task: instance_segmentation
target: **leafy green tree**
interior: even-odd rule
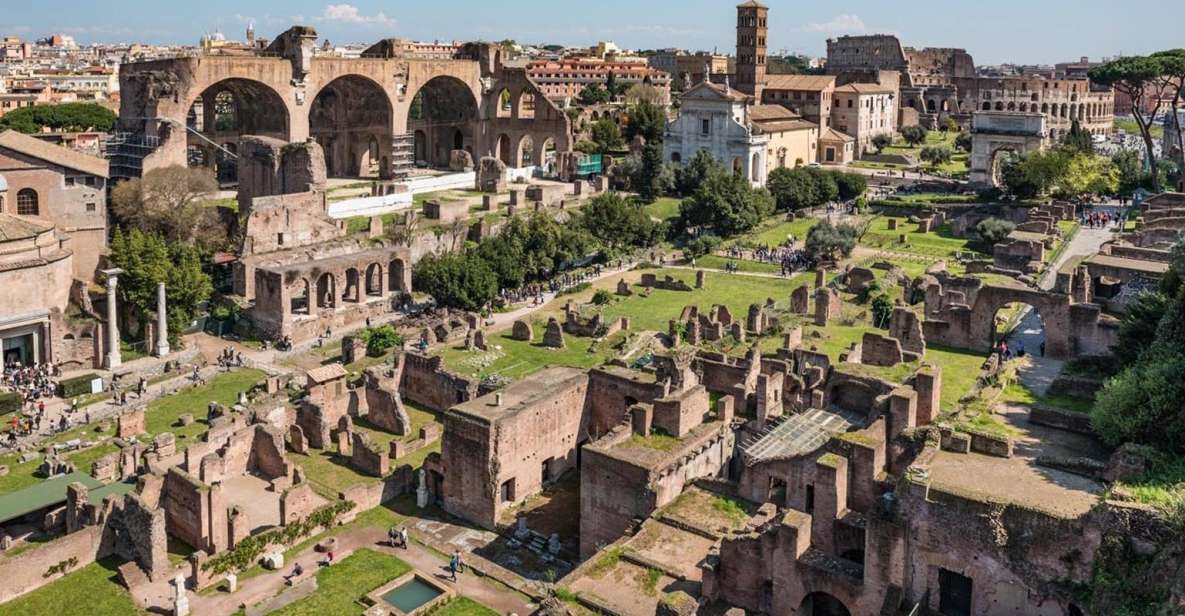
[[[606,305],[612,302],[613,295],[607,290],[603,289],[599,289],[594,294],[592,298],[592,303],[596,305]]]
[[[425,256],[416,264],[413,274],[413,284],[416,289],[432,296],[438,306],[469,311],[477,311],[495,298],[498,291],[498,276],[485,259],[472,252]]]
[[[602,85],[593,83],[587,86],[581,90],[579,97],[579,102],[585,106],[590,106],[609,102],[611,97],[609,91],[605,89]]]
[[[658,106],[648,101],[643,100],[632,107],[628,114],[628,121],[625,128],[624,134],[626,141],[632,141],[636,135],[643,137],[647,143],[661,143],[665,132],[666,120],[665,112]]]
[[[922,149],[920,155],[921,159],[927,163],[933,168],[937,168],[944,164],[949,163],[953,158],[953,152],[948,148],[944,146],[927,146]]]
[[[1120,182],[1120,175],[1118,170],[1109,158],[1080,152],[1070,157],[1066,167],[1065,173],[1058,181],[1059,192],[1064,195],[1074,197],[1086,194],[1101,195],[1113,194],[1118,191]]]
[[[117,119],[115,113],[101,105],[93,103],[63,103],[50,105],[38,105],[12,110],[0,117],[0,130],[12,129],[27,134],[39,133],[46,129],[69,132],[95,131],[106,133],[113,129]]]
[[[812,207],[821,202],[818,193],[817,185],[812,176],[803,169],[777,168],[771,172],[767,180],[767,187],[774,198],[777,209],[782,210],[793,211]]]
[[[893,142],[893,138],[890,134],[882,133],[873,137],[871,143],[878,154],[882,152],[884,148],[891,146]]]
[[[706,150],[699,150],[690,160],[675,171],[675,192],[682,197],[688,197],[696,192],[709,174],[723,170],[723,166]]]
[[[661,223],[655,223],[643,209],[616,193],[606,193],[595,197],[580,210],[579,223],[591,236],[603,245],[615,249],[631,246],[638,247],[648,247],[654,245],[661,237]]]
[[[1112,352],[1119,363],[1126,366],[1135,363],[1146,349],[1150,348],[1155,341],[1157,328],[1167,309],[1168,300],[1165,294],[1158,292],[1141,293],[1134,301],[1128,304],[1121,321],[1116,343],[1112,348]]]
[[[840,193],[838,185],[835,178],[835,173],[830,171],[818,168],[806,168],[806,172],[815,184],[815,191],[818,204],[828,203],[837,199]]]
[[[805,242],[805,249],[807,253],[817,260],[826,261],[831,261],[850,256],[857,243],[858,231],[854,226],[844,223],[833,225],[830,221],[824,220],[814,225],[808,232]]]
[[[151,322],[157,306],[157,287],[162,281],[166,285],[169,334],[170,344],[176,344],[180,335],[196,317],[200,306],[208,300],[213,291],[211,279],[203,270],[202,254],[198,248],[189,243],[170,241],[158,235],[147,234],[136,228],[126,232],[117,227],[110,243],[110,258],[113,265],[124,270],[117,288],[124,306],[138,315],[140,324]]]
[[[774,210],[774,199],[765,189],[754,189],[747,179],[719,168],[709,174],[696,192],[680,204],[680,217],[684,228],[700,227],[708,229],[717,235],[727,237],[752,229]]]
[[[863,195],[867,189],[867,179],[863,175],[856,173],[849,173],[835,172],[833,176],[838,188],[838,198],[844,201],[850,201]]]
[[[662,146],[656,142],[648,142],[642,150],[640,163],[636,177],[631,178],[632,186],[644,203],[652,203],[668,187],[664,186],[662,152]]]
[[[698,258],[712,253],[718,248],[722,241],[717,235],[706,234],[697,237],[687,242],[684,248],[685,253],[692,258]]]
[[[925,142],[929,131],[920,126],[910,126],[904,128],[900,131],[902,136],[906,142],[915,147]]]
[[[1010,221],[993,217],[979,221],[973,229],[971,234],[976,241],[988,247],[992,246],[1006,239],[1015,229],[1015,224]]]
[[[1129,196],[1139,188],[1151,189],[1151,178],[1144,168],[1141,160],[1137,152],[1130,150],[1121,150],[1112,157],[1112,161],[1118,173],[1119,179],[1118,194]]]
[[[871,308],[872,318],[874,327],[884,329],[888,328],[891,317],[894,307],[892,302],[886,294],[882,293],[875,296],[872,301]]]
[[[1078,119],[1073,119],[1069,132],[1063,138],[1063,145],[1068,148],[1077,152],[1088,154],[1093,154],[1094,150],[1094,146],[1092,136],[1082,128]]]
[[[1125,56],[1093,68],[1088,73],[1090,80],[1097,84],[1111,87],[1119,94],[1131,101],[1132,115],[1136,122],[1145,146],[1146,159],[1150,167],[1153,192],[1160,192],[1160,177],[1153,138],[1151,131],[1154,119],[1158,116],[1163,106],[1163,99],[1160,95],[1160,91],[1164,84],[1162,78],[1167,68],[1162,58],[1141,56]]]
[[[947,116],[943,118],[940,124],[940,130],[943,132],[959,132],[961,128],[958,122],[954,118]]]
[[[1022,156],[1012,157],[1002,163],[1002,181],[1011,193],[1019,197],[1026,198],[1049,194],[1067,174],[1071,156],[1061,148],[1047,151],[1030,152]]]
[[[387,324],[380,326],[363,330],[362,335],[366,342],[367,354],[372,357],[380,357],[393,348],[402,346],[403,342],[403,338],[392,325]]]
[[[595,143],[598,153],[604,154],[622,147],[625,144],[619,128],[615,122],[609,117],[603,117],[591,126],[591,135],[593,143]]]
[[[970,152],[972,147],[972,136],[970,132],[960,132],[954,142],[956,148],[964,152]]]

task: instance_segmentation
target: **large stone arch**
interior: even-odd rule
[[[389,170],[381,168],[379,161],[390,158],[393,111],[389,96],[379,83],[364,75],[346,74],[337,77],[320,88],[312,99],[308,113],[309,135],[321,145],[325,155],[327,175],[331,177],[389,177]],[[377,156],[373,155],[372,148],[377,143]]]
[[[1044,116],[1036,113],[998,112],[975,112],[972,121],[972,140],[970,174],[969,179],[972,184],[983,186],[999,186],[998,165],[998,156],[1003,151],[1013,151],[1020,154],[1041,149],[1046,144],[1047,136]]]
[[[479,119],[479,108],[477,99],[465,82],[451,75],[440,75],[430,79],[411,94],[406,119],[407,131],[416,133],[417,140],[417,159],[423,153],[425,162],[434,167],[448,167],[452,150],[461,149],[474,153],[476,137],[475,126]]]
[[[201,166],[212,170],[221,183],[227,184],[237,182],[237,141],[244,135],[260,135],[288,141],[290,137],[291,121],[288,110],[280,94],[267,83],[247,78],[231,77],[216,81],[193,96],[188,105],[186,115],[186,165]]]
[[[817,591],[805,596],[796,613],[800,616],[851,616],[851,612],[843,601],[825,592]]]

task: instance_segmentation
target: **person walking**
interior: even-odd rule
[[[457,582],[457,574],[460,567],[460,556],[459,551],[454,551],[454,553],[450,559],[448,566],[452,582]]]
[[[409,542],[408,533],[406,527],[402,527],[399,531],[400,542],[403,549],[408,549],[408,540]]]

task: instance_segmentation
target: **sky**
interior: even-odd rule
[[[604,39],[632,49],[672,47],[733,52],[735,0],[491,0],[329,0],[42,0],[34,2],[1,0],[0,34],[36,38],[52,33],[70,34],[80,43],[132,42],[194,44],[204,32],[222,31],[231,40],[243,40],[246,26],[253,22],[259,35],[271,37],[296,23],[314,26],[320,35],[334,43],[371,42],[391,36],[425,40],[498,40],[509,38],[522,42],[588,45]],[[825,56],[826,39],[844,34],[896,33],[906,46],[964,47],[979,64],[1044,63],[1148,52],[1185,45],[1185,0],[1153,0],[1129,5],[1111,0],[849,0],[842,2],[765,1],[770,7],[769,53],[785,51]]]

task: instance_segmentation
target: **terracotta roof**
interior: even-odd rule
[[[854,142],[855,138],[829,127],[820,132],[819,141],[831,141]]]
[[[834,86],[836,77],[831,75],[768,75],[766,79],[765,90],[787,90],[820,91]]]
[[[749,101],[751,97],[731,87],[726,90],[724,86],[707,81],[703,81],[684,92],[684,97],[693,92],[699,89],[707,89],[720,96],[727,99],[740,102]]]
[[[0,241],[11,241],[31,238],[53,229],[53,225],[42,222],[5,214],[0,214]]]
[[[308,380],[318,384],[323,383],[347,376],[349,372],[339,363],[334,363],[309,370],[307,373]]]
[[[8,130],[0,133],[0,146],[47,162],[102,178],[107,178],[109,166],[105,159],[91,156],[26,135],[13,130]]]
[[[895,91],[888,86],[878,84],[866,83],[850,83],[836,88],[836,92],[867,94],[894,93]]]
[[[764,133],[774,133],[813,129],[819,128],[815,123],[806,120],[798,119],[791,119],[789,120],[755,121],[756,126]]]
[[[761,104],[751,106],[749,109],[750,118],[755,121],[787,120],[800,118],[800,116],[789,109],[780,105],[774,104]]]

